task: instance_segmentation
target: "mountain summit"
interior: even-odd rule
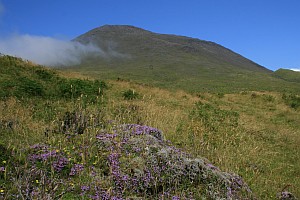
[[[132,26],[124,25],[105,25],[94,29],[74,39],[81,43],[92,43],[100,47],[104,53],[102,56],[85,59],[81,65],[76,66],[75,70],[83,72],[83,73],[104,78],[118,78],[134,80],[134,81],[163,87],[193,91],[205,90],[210,91],[217,89],[232,90],[232,88],[239,90],[250,89],[257,89],[258,84],[263,87],[259,89],[266,89],[273,86],[274,77],[272,77],[272,71],[216,43],[183,36],[156,33]]]
[[[141,59],[145,60],[145,64],[150,59],[152,62],[157,59],[162,60],[165,64],[169,64],[175,60],[182,61],[189,65],[189,61],[184,59],[187,55],[193,58],[193,63],[201,67],[206,68],[204,67],[211,68],[209,67],[219,68],[218,63],[223,65],[226,64],[234,68],[243,68],[252,71],[268,71],[267,69],[216,43],[188,37],[173,35],[154,33],[137,27],[125,25],[105,25],[94,29],[82,35],[75,39],[76,40],[83,43],[92,42],[106,50],[110,45],[114,44],[111,48],[116,48],[115,50],[125,54],[129,54],[136,59]],[[212,60],[207,62],[207,58]],[[182,57],[183,60],[177,59]]]

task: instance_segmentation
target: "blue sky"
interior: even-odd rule
[[[4,39],[16,35],[25,35],[55,38],[61,40],[70,40],[96,27],[108,24],[125,24],[132,25],[156,32],[189,36],[218,43],[272,70],[280,68],[291,68],[300,69],[300,0],[294,0],[170,0],[74,0],[0,0],[0,38]]]

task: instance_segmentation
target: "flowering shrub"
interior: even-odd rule
[[[78,143],[76,146],[68,147],[61,149],[50,145],[42,144],[36,144],[31,146],[28,151],[28,166],[24,168],[19,180],[15,180],[16,183],[22,183],[18,194],[11,195],[18,195],[22,194],[23,197],[31,199],[38,198],[54,198],[58,196],[69,195],[73,198],[80,196],[85,199],[125,199],[129,198],[180,199],[196,199],[204,197],[212,199],[228,199],[251,198],[251,192],[249,188],[239,176],[221,171],[216,167],[204,159],[200,158],[194,158],[188,154],[166,142],[161,131],[152,127],[136,124],[125,124],[121,125],[113,124],[109,128],[99,130],[93,138],[88,141],[95,141],[83,144]],[[70,140],[70,144],[77,144]],[[3,166],[1,172],[6,170]]]
[[[48,168],[49,170],[53,170],[56,172],[60,172],[67,168],[69,164],[69,160],[65,157],[64,153],[60,152],[59,151],[54,149],[49,146],[41,144],[37,144],[32,146],[31,147],[32,152],[33,151],[29,156],[28,158],[31,163],[33,167]]]
[[[163,195],[165,190],[172,194],[176,194],[177,190],[185,189],[189,186],[197,187],[201,185],[207,190],[202,194],[214,198],[226,198],[228,199],[235,198],[242,194],[251,195],[251,191],[238,175],[231,174],[222,172],[216,167],[200,158],[193,159],[189,155],[174,147],[167,144],[163,139],[162,132],[157,129],[151,127],[134,124],[126,124],[115,128],[113,135],[103,132],[97,135],[98,143],[102,151],[106,151],[108,162],[110,169],[113,187],[112,193],[119,197],[123,197],[133,192],[142,196],[146,194],[147,197],[154,196]],[[174,196],[173,199],[178,198]]]
[[[281,200],[297,200],[297,198],[293,195],[295,194],[291,194],[293,193],[286,191],[284,188],[284,190],[277,194],[277,198]]]

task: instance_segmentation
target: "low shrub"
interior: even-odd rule
[[[122,96],[123,96],[125,100],[130,100],[137,99],[139,96],[139,94],[133,90],[131,89],[129,89],[125,91]]]
[[[208,130],[212,131],[216,131],[221,127],[237,127],[238,125],[239,114],[237,112],[233,111],[222,110],[222,109],[213,106],[213,105],[205,103],[197,102],[194,109],[189,116],[193,119],[197,119],[201,121]]]
[[[300,96],[295,94],[283,94],[282,98],[285,102],[285,104],[294,109],[296,109],[300,107]]]

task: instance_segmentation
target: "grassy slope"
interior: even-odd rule
[[[140,67],[131,67],[131,64],[125,65],[121,65],[120,68],[112,68],[107,64],[97,66],[97,68],[92,68],[86,67],[75,69],[64,69],[68,72],[77,72],[95,78],[101,78],[105,80],[113,80],[122,79],[135,82],[141,84],[145,84],[170,90],[175,90],[180,89],[192,93],[202,92],[223,93],[246,91],[252,90],[261,91],[278,91],[285,92],[283,91],[299,92],[300,84],[298,83],[291,83],[281,79],[276,78],[270,75],[267,75],[255,72],[250,72],[230,75],[226,72],[218,72],[214,73],[208,70],[201,71],[199,76],[195,75],[188,75],[166,69],[152,70]],[[212,74],[216,74],[213,77]]]
[[[20,99],[13,96],[0,101],[0,119],[2,124],[10,120],[14,120],[13,131],[4,126],[1,127],[1,144],[10,150],[14,150],[21,163],[26,157],[22,149],[34,144],[46,142],[58,147],[59,152],[72,149],[72,145],[61,135],[55,134],[45,139],[44,132],[46,128],[54,128],[66,111],[71,111],[85,107],[87,112],[99,112],[99,107],[105,120],[114,120],[120,123],[142,123],[162,130],[166,138],[179,147],[184,149],[194,155],[200,155],[207,158],[223,170],[232,171],[242,176],[260,199],[274,199],[277,192],[288,185],[292,185],[287,189],[299,196],[300,160],[299,162],[300,122],[299,108],[294,109],[287,105],[280,92],[248,92],[220,95],[208,93],[199,93],[196,97],[183,91],[171,92],[163,89],[155,88],[125,81],[109,81],[110,88],[105,93],[105,102],[92,103],[79,96],[79,101],[62,98],[45,101],[39,97],[33,97]],[[35,77],[36,67],[29,67],[30,64],[22,64],[27,69],[23,73],[17,64],[16,69],[22,76],[27,73],[26,77],[45,84],[43,79]],[[122,93],[131,88],[141,97],[134,100],[124,100]],[[89,135],[82,135],[77,142],[84,143],[90,140]],[[9,79],[10,75],[1,76],[0,86],[3,87],[3,79]],[[77,179],[76,185],[84,184],[87,180]],[[15,78],[19,75],[15,74],[11,77]],[[194,103],[201,102],[197,107]],[[50,83],[55,85],[56,81]],[[9,162],[13,162],[4,158]]]
[[[115,95],[128,88],[134,88],[144,96],[143,100],[133,102],[141,108],[142,115],[146,117],[145,123],[161,129],[166,133],[167,138],[179,146],[186,149],[190,152],[206,157],[222,169],[230,171],[231,170],[243,176],[260,198],[267,199],[274,198],[276,192],[289,184],[293,185],[291,189],[299,196],[297,189],[299,185],[298,181],[299,177],[299,148],[298,143],[300,142],[299,111],[289,108],[283,101],[280,93],[265,92],[267,93],[251,92],[240,94],[226,94],[223,98],[207,93],[202,93],[200,98],[189,95],[183,92],[171,93],[167,91],[153,88],[147,88],[128,83],[120,83],[116,82],[114,87],[122,89]],[[191,120],[190,115],[191,111],[195,109],[195,103],[199,101],[210,104],[214,107],[239,113],[238,127],[232,127],[226,124],[196,119]],[[207,128],[205,124],[213,123],[218,130],[211,130],[209,126]],[[213,116],[218,117],[218,114]]]

